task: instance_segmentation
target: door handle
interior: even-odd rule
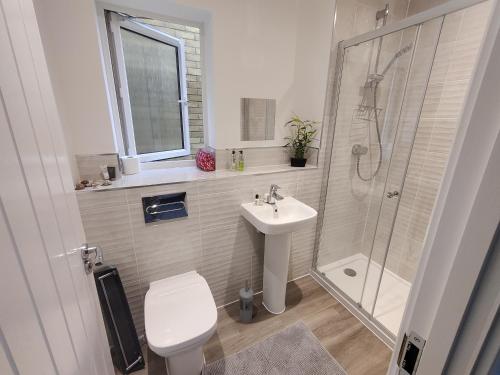
[[[88,274],[92,273],[95,265],[101,265],[103,261],[103,254],[101,248],[98,246],[90,246],[86,243],[80,247],[81,255],[84,265],[85,272]]]
[[[399,195],[399,192],[398,191],[395,191],[391,192],[387,192],[386,196],[388,197],[386,198],[391,198],[400,196]]]

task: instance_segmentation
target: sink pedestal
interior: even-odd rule
[[[285,301],[292,232],[302,229],[306,225],[313,222],[317,215],[317,211],[292,197],[284,197],[274,205],[257,205],[251,202],[241,204],[242,215],[259,231],[265,234],[264,266],[263,275],[263,305],[270,312],[274,314],[282,314],[285,310]]]
[[[288,269],[291,246],[291,233],[270,235],[266,233],[265,240],[263,283],[263,305],[268,311],[274,314],[282,314],[285,310],[285,305],[286,289],[288,274]]]

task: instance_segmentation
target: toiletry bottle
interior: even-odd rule
[[[230,169],[234,171],[237,170],[237,165],[236,154],[235,150],[232,150],[231,157],[231,167]]]
[[[239,171],[243,171],[244,169],[244,161],[243,150],[240,150],[239,153],[238,165],[238,169]]]

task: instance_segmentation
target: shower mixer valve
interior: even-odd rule
[[[367,154],[368,150],[368,148],[367,147],[360,144],[354,144],[352,148],[352,154],[356,156],[364,155]]]
[[[399,192],[397,191],[393,191],[391,192],[387,192],[386,196],[388,197],[386,198],[391,198],[400,196],[399,195]]]

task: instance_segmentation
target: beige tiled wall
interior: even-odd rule
[[[106,165],[109,167],[115,167],[115,172],[116,178],[121,178],[121,172],[119,166],[118,154],[94,154],[92,155],[75,155],[79,176],[79,180],[102,180],[103,177],[100,171],[100,166]]]
[[[253,285],[255,292],[262,289],[264,237],[240,216],[240,204],[251,200],[256,192],[263,194],[272,182],[281,186],[284,194],[291,195],[318,209],[321,174],[318,169],[259,175],[250,175],[205,181],[108,191],[84,191],[77,194],[84,226],[88,242],[100,245],[103,249],[105,262],[117,265],[121,276],[137,329],[141,334],[144,330],[143,301],[148,284],[152,281],[196,269],[207,279],[218,306],[234,301],[238,298],[238,292],[253,271]],[[141,197],[183,191],[187,192],[188,217],[176,220],[145,224],[142,210]],[[312,263],[315,229],[315,225],[293,233],[289,279],[308,274]]]
[[[394,232],[387,259],[387,267],[408,281],[413,280],[421,253],[425,236],[435,201],[449,157],[459,122],[461,113],[475,65],[490,10],[491,3],[487,2],[446,16],[419,122],[400,205],[394,228]]]

